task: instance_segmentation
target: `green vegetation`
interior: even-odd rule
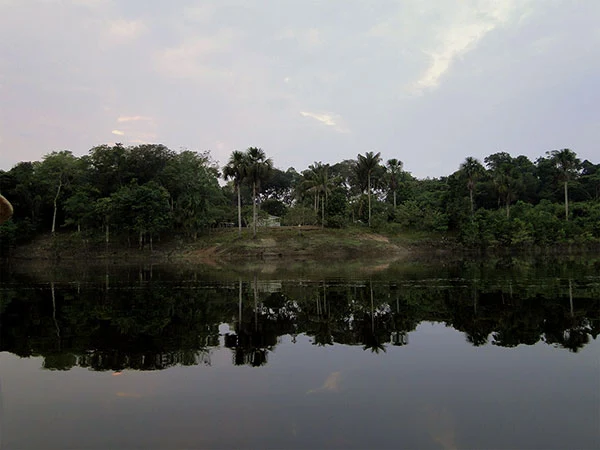
[[[503,151],[484,158],[484,165],[473,157],[467,157],[457,171],[446,177],[418,179],[405,170],[402,161],[394,157],[383,164],[380,153],[371,152],[333,164],[316,162],[300,173],[293,168],[284,171],[274,167],[272,161],[262,149],[254,147],[234,152],[221,171],[208,152],[201,153],[187,150],[177,153],[160,144],[148,144],[130,147],[117,144],[93,147],[86,156],[77,157],[68,151],[51,152],[40,161],[19,163],[7,171],[0,171],[0,191],[14,206],[14,217],[0,226],[0,251],[6,256],[17,246],[43,235],[73,234],[84,243],[101,244],[107,248],[152,248],[158,240],[168,242],[174,239],[190,242],[214,233],[219,227],[231,234],[230,227],[237,225],[237,243],[261,237],[260,226],[268,223],[269,215],[278,217],[282,225],[354,230],[358,233],[377,232],[391,240],[408,235],[440,236],[468,248],[530,248],[557,245],[587,245],[600,243],[600,164],[579,160],[571,149],[554,150],[532,162],[525,156],[514,157]],[[345,235],[337,231],[330,234],[341,238]],[[252,234],[243,233],[243,228],[252,228]],[[221,176],[226,184],[218,184]]]

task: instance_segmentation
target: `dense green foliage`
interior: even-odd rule
[[[380,232],[395,233],[406,231],[430,232],[456,238],[463,245],[475,247],[547,246],[553,244],[581,244],[600,243],[600,165],[578,159],[576,154],[568,149],[550,151],[535,161],[501,152],[487,156],[483,163],[468,156],[458,170],[446,177],[417,179],[404,169],[402,161],[393,157],[384,164],[380,153],[371,152],[333,164],[316,162],[303,171],[277,169],[261,148],[251,147],[244,152],[234,151],[221,173],[227,185],[218,184],[221,174],[209,154],[190,151],[175,152],[159,144],[126,147],[117,144],[94,147],[86,156],[76,157],[69,151],[52,152],[37,162],[21,162],[8,171],[0,171],[0,192],[13,203],[15,211],[13,219],[0,227],[0,243],[4,253],[12,246],[42,233],[78,232],[82,238],[110,244],[114,241],[145,247],[164,234],[193,239],[213,226],[252,226],[253,236],[268,215],[280,217],[282,225],[318,225],[326,227],[368,226]]]

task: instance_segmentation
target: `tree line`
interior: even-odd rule
[[[0,192],[15,206],[13,219],[0,226],[0,242],[3,250],[43,233],[74,232],[107,244],[113,241],[151,248],[155,239],[167,235],[196,239],[199,234],[220,226],[236,226],[240,235],[244,227],[251,228],[254,238],[260,225],[268,215],[280,217],[282,225],[309,225],[333,228],[361,226],[388,233],[425,232],[454,237],[463,245],[484,247],[565,243],[587,244],[600,242],[600,164],[580,160],[571,149],[553,150],[533,161],[522,155],[515,157],[506,152],[493,153],[481,161],[468,156],[456,171],[447,176],[418,179],[405,169],[401,160],[396,158],[384,160],[379,152],[369,152],[332,164],[315,162],[300,172],[291,167],[286,170],[276,168],[263,149],[255,147],[233,152],[225,165],[220,168],[208,152],[184,151],[176,152],[159,143],[130,146],[116,144],[93,147],[86,156],[76,157],[69,151],[55,151],[34,162],[20,162],[8,171],[0,170]]]

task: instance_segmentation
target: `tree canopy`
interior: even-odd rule
[[[50,152],[40,161],[20,162],[8,171],[0,171],[0,192],[15,207],[12,219],[0,226],[1,251],[6,252],[10,247],[44,233],[75,232],[87,238],[98,238],[108,244],[114,240],[144,247],[163,235],[193,238],[213,228],[236,225],[241,236],[244,226],[251,226],[254,237],[268,214],[278,216],[282,225],[320,225],[324,227],[364,226],[389,233],[410,232],[429,232],[451,237],[466,245],[484,246],[545,245],[560,243],[600,243],[600,166],[590,161],[581,162],[571,149],[553,150],[533,161],[522,155],[515,157],[504,151],[493,153],[483,159],[484,164],[470,155],[447,177],[418,179],[408,172],[399,158],[383,160],[380,152],[371,151],[334,163],[315,162],[302,171],[292,167],[284,171],[275,167],[272,159],[260,147],[250,147],[243,151],[233,151],[221,172],[209,153],[187,150],[176,152],[160,144],[146,144],[132,147],[116,144],[93,147],[86,156],[77,157],[67,150]]]

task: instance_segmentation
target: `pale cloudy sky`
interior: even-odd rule
[[[405,162],[405,169],[420,177],[452,174],[467,155],[482,158],[499,150],[535,158],[552,149],[571,147],[580,157],[598,163],[600,136],[600,1],[592,0],[147,0],[0,0],[0,169],[8,170],[20,160],[38,160],[49,151],[68,149],[81,156],[96,144],[120,142],[131,145],[143,142],[161,142],[173,149],[210,150],[215,159],[224,164],[232,150],[261,146],[280,168],[304,169],[314,161],[334,163],[372,150],[381,152],[384,159],[397,158]]]

